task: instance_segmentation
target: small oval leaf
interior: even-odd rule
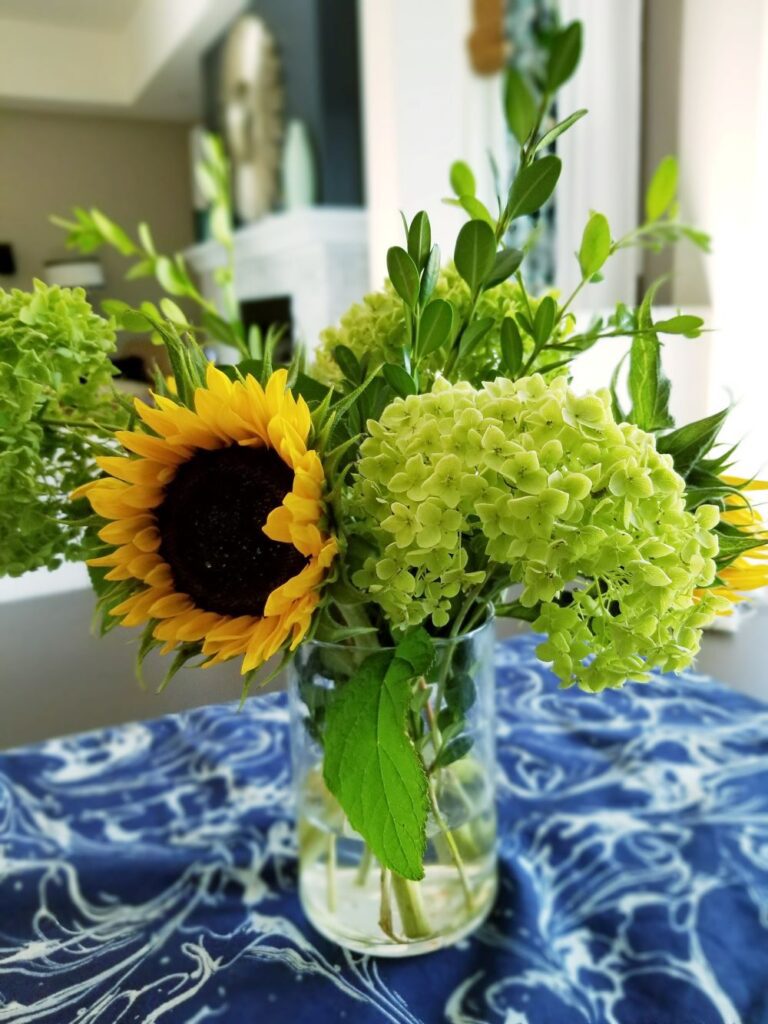
[[[462,196],[458,201],[462,207],[474,219],[482,220],[486,223],[493,229],[495,229],[496,223],[487,207],[478,199],[473,196]]]
[[[521,169],[514,180],[510,193],[509,206],[510,220],[533,213],[542,207],[552,194],[559,178],[562,166],[560,159],[555,156],[548,155]]]
[[[476,184],[474,174],[468,165],[463,161],[458,160],[453,162],[450,169],[449,175],[451,187],[458,197],[467,196],[474,196],[476,193]]]
[[[429,255],[431,246],[431,229],[428,214],[424,211],[420,211],[415,216],[408,230],[407,240],[408,252],[419,270],[423,268]]]
[[[589,280],[599,271],[610,255],[611,243],[610,227],[605,216],[599,213],[593,213],[584,229],[578,259],[582,275],[585,280]]]
[[[507,71],[505,87],[505,110],[508,127],[521,146],[526,142],[532,131],[537,119],[537,104],[523,77],[515,68],[511,67]]]
[[[505,281],[518,270],[524,258],[524,254],[521,250],[509,248],[496,253],[491,271],[484,282],[484,288],[489,289]]]
[[[656,322],[654,325],[655,331],[667,334],[675,334],[697,336],[703,326],[704,322],[702,318],[694,315],[684,314],[680,314],[668,319]]]
[[[491,317],[485,317],[470,323],[465,330],[462,336],[460,346],[460,352],[461,356],[465,356],[481,341],[494,325],[494,319]]]
[[[535,314],[533,326],[533,336],[538,346],[543,345],[551,335],[554,326],[557,308],[555,300],[550,296],[545,296],[541,301]]]
[[[504,317],[501,328],[501,344],[502,364],[511,377],[515,377],[521,369],[523,357],[523,349],[521,336],[515,320],[510,317]]]
[[[452,333],[454,316],[452,304],[442,299],[435,299],[427,305],[422,315],[418,332],[418,346],[417,350],[420,356],[426,356],[438,350],[450,339]]]
[[[387,267],[390,280],[398,295],[412,309],[416,304],[419,292],[419,274],[415,263],[406,251],[401,246],[394,246],[387,251]]]
[[[384,364],[382,368],[385,379],[392,389],[401,397],[407,397],[408,395],[415,394],[417,389],[415,383],[411,377],[403,367],[396,364]]]
[[[492,269],[496,252],[496,243],[495,234],[488,224],[481,220],[473,219],[462,227],[457,238],[454,254],[454,262],[460,275],[473,291],[480,287]]]
[[[660,162],[650,182],[646,195],[645,204],[646,216],[649,221],[655,221],[659,219],[667,212],[674,202],[677,190],[678,174],[678,163],[674,156],[666,156]]]
[[[440,271],[440,251],[438,245],[433,245],[422,274],[419,292],[419,303],[423,306],[428,302],[434,290],[438,280]]]
[[[337,345],[333,351],[333,356],[336,363],[346,378],[348,380],[354,384],[360,383],[362,379],[362,374],[360,364],[357,358],[353,352],[348,346],[342,345]]]
[[[582,45],[582,27],[580,22],[575,21],[557,33],[552,42],[547,67],[547,91],[551,93],[555,91],[571,77],[575,71],[580,58]]]

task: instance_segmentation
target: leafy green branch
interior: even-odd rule
[[[234,279],[234,244],[228,162],[221,141],[214,135],[205,135],[203,150],[203,159],[196,169],[197,182],[210,205],[211,236],[225,249],[226,262],[215,274],[215,281],[221,291],[223,312],[198,289],[181,254],[166,255],[158,252],[149,225],[140,222],[134,237],[98,209],[73,208],[73,219],[52,216],[51,222],[67,231],[67,247],[88,255],[107,245],[133,261],[125,275],[128,280],[154,277],[168,295],[189,301],[199,308],[202,328],[213,338],[236,349],[246,357],[251,355],[240,318]],[[137,330],[137,322],[121,318],[127,308],[124,304],[106,302],[105,310],[115,317],[117,326]],[[173,319],[186,320],[175,303],[171,303]]]

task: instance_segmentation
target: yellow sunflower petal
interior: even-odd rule
[[[173,579],[170,567],[164,562],[163,562],[148,573],[144,578],[144,582],[151,587],[166,589],[171,589],[173,586]]]
[[[192,601],[187,595],[179,593],[175,593],[161,597],[153,603],[150,609],[152,617],[157,618],[165,618],[177,616],[191,610],[194,606]]]
[[[166,465],[176,466],[189,459],[193,449],[188,446],[171,444],[167,441],[160,438],[153,437],[141,431],[117,431],[115,436],[122,446],[133,453],[162,463]]]
[[[277,542],[291,543],[291,526],[293,523],[293,516],[290,510],[284,506],[280,506],[270,512],[266,522],[262,529],[266,536]]]
[[[288,374],[286,369],[282,368],[273,372],[266,386],[265,393],[266,405],[269,419],[281,413],[283,408]]]
[[[118,479],[129,483],[150,486],[161,486],[167,483],[173,478],[174,470],[170,467],[161,463],[144,459],[135,459],[116,456],[98,456],[95,461],[103,471]]]
[[[149,514],[139,514],[126,519],[110,522],[99,530],[98,536],[107,543],[118,545],[132,541],[136,534],[153,525],[154,517]]]

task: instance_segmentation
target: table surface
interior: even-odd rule
[[[269,1011],[270,1024],[337,1021],[418,1024],[764,1024],[768,1021],[768,707],[697,676],[663,680],[597,696],[558,690],[555,679],[534,657],[535,638],[522,636],[497,648],[501,887],[493,915],[474,937],[440,953],[399,961],[383,961],[344,952],[318,936],[302,917],[296,894],[295,836],[291,820],[287,717],[283,695],[251,699],[241,714],[229,703],[19,749],[0,755],[0,1022],[47,1024],[248,1022],[260,1008]]]

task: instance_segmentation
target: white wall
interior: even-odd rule
[[[768,331],[764,310],[768,256],[768,6],[765,0],[740,0],[725,7],[720,0],[684,0],[681,65],[680,128],[681,189],[693,222],[713,234],[713,254],[707,258],[681,246],[676,259],[675,299],[688,302],[709,299],[717,335],[713,338],[711,372],[706,386],[709,409],[723,407],[730,394],[739,401],[728,427],[730,441],[746,436],[740,448],[741,467],[745,473],[765,472],[768,456],[768,403],[765,396],[768,379]]]
[[[471,11],[470,0],[360,0],[360,11],[366,194],[370,215],[369,227],[371,287],[379,288],[386,273],[386,253],[388,246],[404,243],[400,209],[410,218],[422,208],[429,212],[434,239],[440,246],[445,261],[452,256],[455,237],[466,218],[464,212],[441,203],[451,192],[448,180],[449,165],[458,158],[468,161],[478,177],[478,194],[493,207],[488,150],[503,161],[506,146],[501,95],[501,75],[480,78],[471,69],[466,47]]]

